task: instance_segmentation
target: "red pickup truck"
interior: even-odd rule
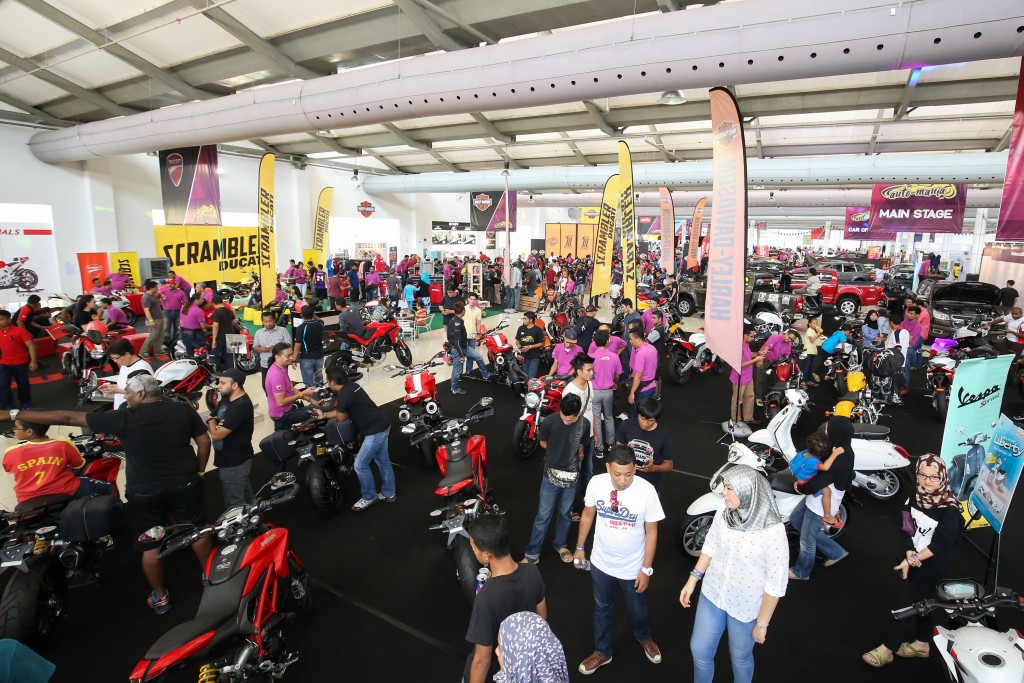
[[[872,306],[884,304],[885,300],[884,288],[881,284],[859,283],[839,283],[837,271],[818,269],[817,273],[822,285],[819,292],[821,296],[823,304],[835,305],[838,311],[844,315],[851,315],[856,313],[860,306]],[[799,268],[792,271],[792,287],[794,292],[798,292],[805,287],[808,274],[808,268]]]

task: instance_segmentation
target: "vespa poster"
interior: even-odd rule
[[[1005,415],[1001,415],[991,436],[991,442],[983,452],[984,459],[978,468],[977,478],[970,496],[970,506],[976,509],[998,534],[1000,533],[1010,503],[1021,474],[1021,457],[1024,452],[1024,431]]]

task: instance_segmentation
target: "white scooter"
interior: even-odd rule
[[[939,582],[936,589],[938,600],[928,599],[892,612],[896,619],[928,615],[931,611],[944,610],[949,616],[956,629],[936,626],[933,632],[934,648],[943,659],[950,681],[954,683],[1024,683],[1024,660],[1021,655],[1024,645],[1020,631],[1012,629],[1002,632],[995,630],[994,616],[997,608],[1024,609],[1021,596],[1006,589],[996,588],[993,594],[985,595],[984,586],[972,579],[954,579]]]
[[[854,466],[855,471],[854,486],[862,488],[875,498],[882,500],[889,500],[899,495],[906,485],[910,463],[909,454],[904,448],[888,441],[889,428],[881,425],[865,424],[853,424],[855,434],[852,444],[856,456]],[[806,392],[801,389],[790,389],[786,391],[788,405],[773,418],[767,427],[754,432],[749,438],[750,446],[755,452],[759,450],[765,451],[765,459],[770,467],[774,461],[773,456],[781,455],[788,463],[798,451],[792,441],[792,430],[801,412],[809,410],[810,403]]]
[[[691,503],[677,535],[677,546],[682,553],[695,557],[699,556],[708,531],[715,516],[724,506],[722,474],[738,465],[746,465],[754,468],[767,476],[771,484],[776,503],[784,521],[788,522],[791,514],[804,496],[794,491],[795,477],[787,470],[768,474],[767,453],[763,450],[755,451],[744,444],[737,442],[730,445],[726,463],[711,478],[710,491]],[[834,538],[843,533],[848,517],[848,510],[842,502],[836,516],[841,523],[838,528],[832,527],[827,528],[827,535]],[[787,527],[787,531],[796,532],[800,531]]]

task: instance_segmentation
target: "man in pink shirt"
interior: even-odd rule
[[[602,435],[601,444],[606,452],[615,444],[615,430],[613,406],[615,390],[618,384],[622,369],[621,361],[617,353],[611,349],[612,340],[622,342],[621,338],[612,336],[606,325],[596,331],[588,354],[594,359],[594,373],[592,385],[594,391],[593,404],[593,421]]]
[[[660,310],[658,300],[657,298],[652,298],[649,302],[648,308],[642,313],[641,318],[644,326],[645,334],[650,334],[650,333],[654,326],[653,319],[653,312],[656,310]]]
[[[570,328],[565,330],[563,339],[563,343],[558,345],[553,349],[552,354],[554,361],[548,374],[550,375],[567,376],[571,374],[571,364],[573,358],[583,352],[577,343],[578,335],[576,329]]]
[[[630,370],[632,374],[632,382],[628,398],[629,404],[633,406],[634,418],[637,413],[637,403],[643,398],[655,395],[657,388],[656,378],[658,365],[658,353],[654,346],[647,342],[644,333],[636,329],[631,329],[629,333],[629,341],[632,351],[630,362]]]
[[[105,279],[109,280],[111,283],[111,287],[113,291],[125,291],[127,284],[131,279],[130,274],[123,271],[122,269],[117,272],[108,274]]]
[[[177,282],[177,286],[183,293],[187,293],[191,288],[190,283],[184,278],[178,275],[173,270],[169,270],[167,279],[168,281],[173,280]]]

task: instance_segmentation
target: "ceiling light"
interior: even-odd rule
[[[361,184],[361,180],[359,176],[359,171],[357,167],[353,172],[353,174],[350,179],[351,183],[352,183],[353,187],[359,187]]]
[[[763,184],[757,184],[753,186],[754,191],[755,190],[763,190],[765,189]]]
[[[510,166],[510,162],[506,161],[505,160],[503,171],[501,172],[501,176],[505,177],[509,177],[510,176],[510,172],[509,170]]]
[[[768,201],[773,203],[776,201],[774,192],[770,192],[769,195]]]
[[[658,100],[658,103],[664,105],[677,105],[685,103],[686,99],[680,90],[669,90],[662,93]]]
[[[535,195],[531,194],[529,196],[529,203],[534,203],[534,196]]]

